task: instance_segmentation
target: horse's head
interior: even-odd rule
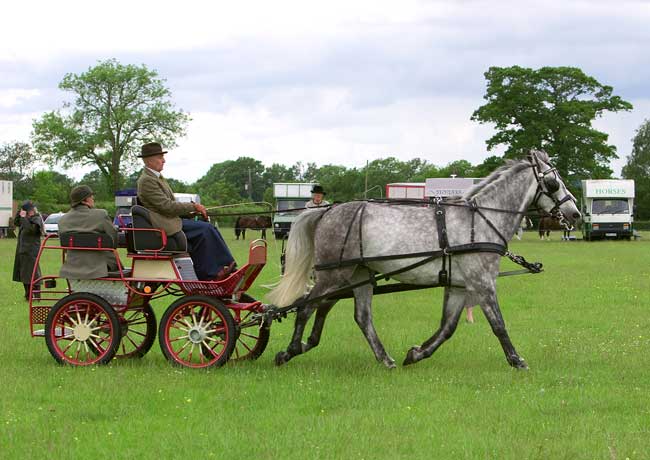
[[[546,152],[532,150],[527,157],[531,164],[537,184],[537,188],[533,204],[539,209],[549,213],[560,220],[560,222],[568,228],[577,223],[582,217],[577,207],[576,200],[566,187],[556,168],[552,165]]]

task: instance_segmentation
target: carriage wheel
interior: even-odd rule
[[[150,350],[155,341],[157,329],[157,323],[154,311],[147,302],[145,305],[135,308],[130,308],[119,314],[119,318],[122,336],[120,346],[116,355],[117,359],[136,358],[141,358]]]
[[[231,357],[231,361],[255,360],[260,357],[267,347],[270,337],[270,326],[259,327],[259,322],[250,323],[250,317],[256,312],[250,311],[242,311],[239,326],[240,331],[237,337],[235,348]],[[253,302],[256,300],[247,294],[243,294],[240,299],[241,302]]]
[[[121,336],[118,316],[108,302],[96,295],[88,293],[74,293],[59,300],[50,310],[46,323],[45,336],[48,349],[57,362],[77,366],[108,363],[115,355],[119,346]]]
[[[186,296],[177,300],[168,307],[161,320],[159,335],[159,340],[162,351],[166,358],[173,363],[189,367],[197,368],[218,367],[226,363],[232,353],[235,343],[235,325],[231,315],[228,310],[218,299],[202,296]]]

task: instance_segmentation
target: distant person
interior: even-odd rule
[[[312,196],[311,200],[306,203],[305,208],[313,208],[322,206],[326,206],[330,204],[329,202],[324,200],[324,196],[327,195],[322,186],[317,184],[313,186],[311,192]]]
[[[13,273],[13,281],[23,283],[25,299],[29,300],[30,289],[33,274],[36,279],[41,277],[40,267],[36,265],[36,261],[40,247],[41,237],[44,233],[44,226],[43,221],[32,201],[28,200],[24,202],[14,220],[14,226],[19,229],[18,238],[16,248]],[[35,284],[33,288],[36,291],[40,291],[40,284]],[[40,298],[40,292],[34,292],[34,298]],[[34,274],[34,267],[36,270]]]
[[[58,229],[59,235],[72,232],[79,233],[103,233],[109,236],[113,242],[111,247],[115,248],[117,244],[117,232],[106,210],[94,208],[94,194],[91,188],[85,184],[73,189],[70,194],[71,210],[61,217],[58,223]],[[73,250],[68,250],[65,261],[58,276],[69,279],[94,279],[108,276],[108,272],[119,270],[113,251]]]
[[[219,280],[224,278],[235,269],[236,263],[226,243],[219,231],[211,223],[180,218],[194,212],[200,213],[207,220],[207,211],[203,205],[196,203],[182,203],[176,202],[172,189],[161,174],[165,163],[165,152],[159,143],[152,142],[143,145],[139,157],[142,158],[145,166],[137,182],[137,195],[143,206],[149,210],[153,227],[162,228],[169,237],[179,232],[184,232],[188,242],[188,249],[194,265],[194,269],[199,280]]]

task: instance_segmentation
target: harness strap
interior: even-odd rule
[[[433,251],[427,251],[403,254],[375,256],[360,258],[341,260],[334,262],[329,262],[318,264],[314,266],[314,270],[328,270],[370,262],[403,259],[424,257],[432,260],[443,256],[443,250],[437,250]],[[450,255],[455,255],[479,252],[496,253],[502,256],[506,254],[507,248],[501,244],[488,242],[479,242],[448,247],[445,252]],[[406,269],[415,268],[416,264],[412,267],[407,265]],[[421,262],[417,262],[418,266]]]

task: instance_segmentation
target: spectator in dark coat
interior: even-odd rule
[[[32,277],[41,242],[41,237],[44,233],[44,228],[43,221],[32,202],[27,199],[23,204],[14,220],[14,224],[19,230],[14,263],[13,277],[13,281],[19,282],[23,284],[25,292],[25,299],[29,301],[29,296]],[[35,278],[37,279],[41,277],[40,267],[36,266]],[[40,284],[34,284],[34,291],[40,291]],[[40,292],[35,292],[34,297],[40,297]]]

